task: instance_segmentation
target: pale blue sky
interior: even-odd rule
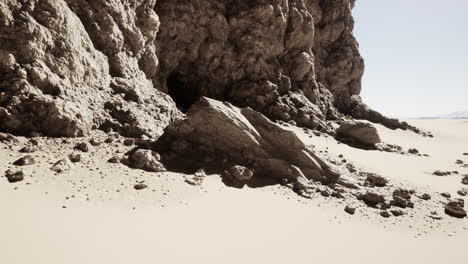
[[[366,63],[366,69],[363,80],[362,97],[367,104],[387,115],[401,117],[411,117],[435,115],[464,110],[468,112],[468,0],[357,0],[355,9],[353,13],[356,21],[355,28],[355,35],[359,42],[361,53]]]

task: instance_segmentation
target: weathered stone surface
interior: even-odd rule
[[[72,162],[67,158],[68,159],[62,159],[56,162],[51,168],[51,170],[57,172],[57,173],[61,173],[66,172],[71,170],[72,166]]]
[[[350,141],[360,144],[369,145],[374,145],[381,142],[379,135],[376,128],[371,124],[367,122],[357,121],[346,121],[341,123],[340,127],[336,130],[338,137],[342,138],[343,140]]]
[[[368,183],[372,186],[380,187],[384,187],[388,184],[388,180],[381,176],[374,173],[367,173],[366,182]]]
[[[392,128],[412,128],[408,124],[384,117],[362,103],[359,96],[364,66],[353,31],[354,23],[351,11],[355,0],[320,1],[316,0],[260,0],[246,1],[200,0],[184,1],[156,0],[35,0],[25,1],[5,0],[0,7],[0,129],[22,135],[42,134],[48,136],[82,136],[94,129],[113,130],[130,137],[158,136],[167,125],[181,116],[170,96],[184,112],[202,95],[229,102],[241,107],[248,106],[274,120],[280,120],[332,133],[333,129],[326,120],[343,120],[345,114],[383,124]]]
[[[407,124],[385,118],[376,112],[369,109],[360,100],[361,80],[364,70],[364,64],[358,50],[358,44],[352,33],[354,25],[351,11],[354,6],[354,0],[320,1],[273,0],[241,2],[237,1],[211,0],[177,1],[161,0],[156,3],[156,9],[161,21],[160,31],[157,36],[157,53],[160,60],[160,71],[158,75],[161,88],[172,96],[181,108],[185,110],[202,95],[224,101],[228,101],[239,107],[250,107],[265,114],[269,118],[288,122],[293,120],[296,124],[326,131],[330,129],[324,121],[342,118],[340,112],[358,115],[364,119],[372,118],[374,122],[380,122],[393,128],[406,128]]]
[[[177,111],[167,96],[157,91],[151,81],[154,76],[158,64],[156,59],[154,39],[159,26],[159,21],[153,10],[155,0],[112,1],[58,0],[35,0],[27,1],[5,0],[0,5],[0,129],[22,135],[29,135],[37,132],[49,136],[82,136],[92,129],[109,127],[126,134],[136,135],[145,134],[158,134],[172,120],[177,116]]]
[[[27,155],[17,160],[13,163],[13,165],[22,166],[32,165],[32,164],[36,163],[35,159],[30,155]]]
[[[5,173],[5,177],[6,177],[9,183],[14,183],[19,182],[24,180],[24,172],[20,170],[21,171],[17,171],[7,170]]]
[[[464,208],[464,204],[463,200],[453,200],[455,201],[451,201],[445,205],[445,213],[450,216],[458,218],[465,218],[467,215],[467,213]]]
[[[134,168],[140,169],[152,172],[161,172],[166,171],[165,167],[159,162],[160,158],[159,154],[154,152],[150,150],[142,149],[137,149],[129,158],[129,165]]]
[[[271,178],[283,178],[296,179],[302,175],[306,178],[326,182],[341,182],[340,173],[333,168],[330,164],[307,148],[294,132],[272,122],[261,114],[249,108],[240,109],[230,104],[203,97],[194,105],[190,109],[187,114],[187,119],[175,123],[166,129],[165,133],[155,144],[155,150],[162,154],[162,161],[171,169],[179,170],[183,169],[190,170],[205,168],[221,171],[236,165],[240,165],[255,170],[255,176]]]
[[[376,207],[378,204],[385,203],[385,198],[383,195],[373,192],[369,192],[371,191],[367,192],[361,197],[362,199],[368,206],[372,207]]]

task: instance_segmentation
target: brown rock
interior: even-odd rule
[[[19,159],[13,163],[13,165],[20,166],[24,166],[31,165],[37,162],[35,160],[30,154]]]
[[[350,140],[360,144],[369,145],[374,145],[381,142],[379,135],[376,128],[371,124],[366,122],[358,121],[347,121],[341,123],[340,127],[336,131],[337,135],[341,138],[345,140]]]
[[[24,179],[24,172],[20,170],[21,171],[17,171],[7,170],[5,173],[5,177],[6,177],[9,183],[14,183],[25,180]]]
[[[463,203],[459,201],[451,201],[445,205],[445,213],[450,216],[458,218],[465,218],[467,215],[466,211],[464,209],[464,203]]]
[[[381,176],[373,173],[367,173],[367,176],[366,181],[371,184],[370,185],[378,187],[383,187],[387,185],[388,184],[388,180]]]
[[[298,179],[303,174],[305,178],[328,182],[338,182],[344,185],[346,177],[340,180],[340,175],[333,166],[306,147],[304,143],[299,139],[295,133],[272,122],[262,115],[249,108],[240,109],[230,104],[203,97],[200,101],[193,105],[187,114],[187,119],[173,124],[167,129],[165,134],[155,143],[155,150],[162,154],[165,165],[170,169],[179,170],[184,167],[188,170],[193,170],[197,168],[215,168],[221,173],[225,166],[243,165],[252,164],[252,169],[258,177]]]
[[[253,176],[254,175],[252,171],[249,169],[243,166],[237,165],[235,165],[228,170],[228,172],[231,176],[231,177],[241,181],[245,181],[250,180]]]
[[[381,203],[385,203],[385,199],[383,195],[376,193],[368,191],[367,193],[362,196],[363,201],[369,206],[371,207],[375,207],[379,204]]]
[[[135,190],[142,190],[148,188],[148,187],[147,185],[142,183],[137,183],[139,184],[135,184],[134,187]]]
[[[57,173],[61,173],[66,172],[71,170],[72,166],[71,161],[68,159],[64,159],[57,161],[51,168],[51,170],[57,172]]]
[[[82,158],[81,155],[82,154],[76,153],[71,153],[69,156],[69,158],[72,163],[76,163],[80,162]]]
[[[165,167],[159,162],[160,158],[159,154],[150,150],[140,149],[134,152],[129,158],[130,166],[134,168],[140,169],[152,172],[162,172],[166,171]]]
[[[89,145],[85,142],[83,142],[78,144],[73,148],[76,150],[78,150],[84,152],[89,152]]]
[[[348,205],[349,206],[346,206],[344,210],[349,214],[354,215],[356,210],[356,208]]]
[[[380,215],[385,218],[388,218],[392,215],[387,211],[382,211],[381,210]]]

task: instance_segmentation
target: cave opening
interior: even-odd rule
[[[173,73],[168,77],[167,82],[168,94],[173,100],[176,104],[179,109],[183,112],[185,112],[201,97],[199,88],[195,85],[186,80],[179,74]]]

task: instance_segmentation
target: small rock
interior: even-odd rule
[[[110,138],[108,138],[103,141],[107,144],[113,143],[114,140],[113,139],[109,137]]]
[[[96,147],[101,145],[101,142],[95,139],[91,139],[90,141],[89,139],[89,142],[91,145]],[[83,151],[86,152],[88,151]]]
[[[463,153],[463,155],[468,156],[468,153]]]
[[[420,198],[427,201],[427,200],[431,200],[431,195],[426,193],[422,195],[421,194]]]
[[[89,152],[89,147],[87,143],[83,142],[78,144],[74,147],[74,149],[84,152]]]
[[[151,172],[162,172],[166,171],[165,167],[159,162],[160,158],[159,154],[150,150],[144,149],[139,149],[132,154],[129,159],[130,163],[130,166],[135,168],[140,169]]]
[[[20,166],[24,166],[31,165],[37,162],[35,160],[32,156],[28,155],[19,159],[13,163],[13,165]]]
[[[331,194],[331,197],[342,199],[345,197],[342,195],[343,194],[337,191],[333,191]]]
[[[388,180],[381,176],[373,173],[369,173],[368,172],[366,181],[372,185],[373,186],[379,187],[383,187],[387,185],[388,184]]]
[[[439,170],[437,170],[433,172],[433,175],[440,176],[446,176],[451,175],[451,172],[443,172]]]
[[[33,153],[37,151],[38,151],[38,147],[34,145],[28,145],[24,147],[19,150],[20,153]]]
[[[16,171],[16,172],[11,170],[7,170],[5,173],[5,177],[6,177],[9,183],[15,183],[24,180],[24,172],[20,170],[21,171]]]
[[[142,183],[137,183],[139,184],[134,185],[134,189],[137,190],[142,190],[147,188],[148,187],[147,185]]]
[[[380,203],[384,203],[385,201],[385,199],[383,195],[372,192],[367,192],[366,194],[362,196],[362,200],[369,206],[371,207],[375,207]]]
[[[461,183],[465,185],[468,185],[468,175],[465,175],[464,178],[463,177]]]
[[[124,140],[123,143],[125,146],[131,146],[135,144],[135,139],[131,138],[128,138]]]
[[[241,181],[245,181],[250,180],[253,176],[253,172],[249,169],[243,166],[237,165],[235,165],[228,170],[228,173],[234,178]]]
[[[466,189],[462,189],[458,191],[457,194],[459,194],[461,196],[467,196],[468,193]]]
[[[403,208],[408,208],[406,207],[412,208],[414,207],[414,203],[411,202],[411,196],[410,191],[403,189],[398,189],[394,191],[392,195],[393,199],[390,204],[393,206],[395,206]]]
[[[203,169],[199,169],[194,175],[187,175],[185,181],[187,183],[191,185],[198,186],[202,185],[203,182],[205,177],[206,177],[206,174]]]
[[[51,168],[51,170],[56,172],[59,173],[65,172],[71,170],[71,161],[68,159],[64,159],[57,161]]]
[[[347,166],[346,167],[350,173],[354,173],[357,172],[357,171],[354,165],[350,163],[349,163],[345,165]]]
[[[351,206],[347,205],[344,210],[345,210],[346,213],[353,215],[355,214],[356,208]]]
[[[408,153],[413,154],[419,154],[419,151],[418,150],[414,148],[410,148],[408,151]]]
[[[464,209],[464,204],[458,200],[456,201],[451,201],[445,205],[445,213],[450,216],[458,218],[463,218],[467,216],[467,214],[465,210]]]
[[[69,156],[70,161],[73,163],[77,163],[81,161],[81,154],[77,153],[71,153]]]
[[[397,209],[389,211],[395,216],[397,216],[395,217],[401,216],[405,214],[404,211],[403,211],[399,209]]]
[[[120,157],[116,156],[111,157],[108,161],[110,163],[115,163],[113,164],[117,163],[120,163],[121,161]]]
[[[330,191],[326,189],[325,189],[320,192],[323,197],[330,197]]]
[[[456,164],[460,164],[460,165],[465,163],[461,160],[456,160]]]
[[[451,198],[451,194],[446,192],[439,194],[443,197],[447,198]]]
[[[381,210],[380,215],[385,218],[388,218],[392,215],[387,211],[382,211]]]

